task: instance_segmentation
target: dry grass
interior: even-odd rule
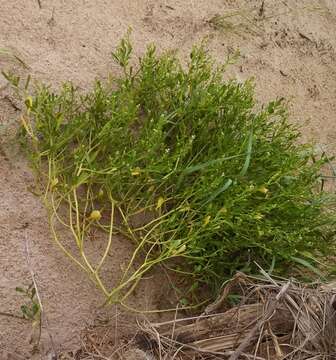
[[[293,280],[283,281],[273,279],[265,273],[263,278],[253,278],[240,273],[226,285],[216,302],[208,306],[201,315],[187,318],[180,318],[177,313],[172,320],[160,323],[152,323],[147,320],[138,323],[138,330],[127,331],[133,336],[115,336],[116,332],[124,331],[126,324],[119,324],[119,329],[106,325],[98,329],[92,328],[85,332],[83,339],[83,347],[68,357],[59,357],[63,359],[156,360],[178,360],[219,359],[237,360],[241,359],[270,360],[290,359],[301,360],[324,360],[336,359],[336,336],[335,301],[336,287],[332,284],[327,285],[299,283]]]
[[[141,325],[141,332],[148,349],[159,359],[227,359],[231,360],[248,359],[336,359],[336,332],[334,292],[332,289],[316,285],[305,285],[292,281],[278,281],[268,278],[261,280],[239,274],[228,284],[219,300],[205,311],[203,315],[195,318],[189,318],[157,324],[145,323]],[[239,304],[228,309],[228,300],[232,294],[241,295]]]

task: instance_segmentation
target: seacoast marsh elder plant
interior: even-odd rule
[[[190,277],[193,283],[205,283],[216,292],[224,279],[238,270],[254,272],[257,264],[267,269],[271,268],[279,274],[286,274],[291,265],[309,265],[313,259],[331,251],[333,246],[330,228],[334,222],[332,214],[326,209],[326,196],[319,192],[320,172],[325,159],[315,160],[312,146],[298,144],[299,132],[288,120],[286,109],[281,100],[275,100],[259,108],[255,102],[253,84],[248,81],[243,84],[223,80],[225,65],[216,65],[202,46],[193,48],[188,65],[184,67],[171,51],[158,55],[153,45],[149,47],[136,66],[131,66],[132,48],[129,40],[124,38],[112,56],[122,67],[122,75],[108,82],[96,81],[92,90],[84,94],[68,82],[56,92],[43,85],[37,87],[34,96],[26,99],[27,110],[22,118],[33,163],[44,190],[44,199],[49,212],[51,228],[55,240],[71,260],[77,263],[103,291],[108,301],[123,303],[145,273],[155,266],[161,265]],[[118,284],[106,284],[102,278],[101,271],[113,246],[113,236],[118,233],[133,243],[134,251],[129,261],[125,264]],[[91,261],[85,253],[85,244],[91,228],[98,228],[107,235],[105,249],[98,261]],[[68,228],[75,242],[77,251],[72,253],[60,240],[59,233],[61,227]]]

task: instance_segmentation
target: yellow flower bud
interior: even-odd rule
[[[182,253],[186,251],[186,245],[182,245],[181,247],[177,249],[174,253],[176,255]]]
[[[209,215],[205,217],[203,221],[204,225],[205,226],[209,224],[211,217],[210,215]]]
[[[158,199],[156,209],[160,209],[163,204],[165,201],[166,200],[162,197],[158,197],[160,198]]]
[[[131,175],[134,176],[139,176],[140,174],[140,168],[138,167],[136,168],[131,171]]]
[[[93,210],[91,213],[89,218],[94,221],[99,221],[101,218],[101,214],[99,210]]]
[[[51,188],[53,188],[57,185],[59,181],[58,178],[54,178],[51,182],[50,184]]]
[[[262,193],[267,194],[269,190],[265,187],[263,186],[259,188],[258,191]]]

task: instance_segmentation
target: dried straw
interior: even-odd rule
[[[279,281],[266,276],[262,279],[249,277],[239,273],[231,282],[227,284],[218,300],[207,308],[203,314],[197,317],[171,320],[167,322],[154,324],[146,321],[139,325],[140,329],[142,347],[153,354],[158,359],[168,360],[175,359],[226,359],[230,360],[247,359],[267,359],[271,360],[290,359],[300,360],[307,359],[316,360],[329,359],[336,359],[336,326],[335,309],[336,305],[334,288],[315,284],[308,285],[293,281]],[[241,302],[232,308],[228,308],[228,298],[230,294],[240,295]]]

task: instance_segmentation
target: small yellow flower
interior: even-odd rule
[[[211,217],[210,215],[209,215],[205,217],[203,221],[204,226],[208,225],[210,221]]]
[[[186,248],[186,245],[182,245],[181,247],[177,249],[174,253],[175,255],[178,254],[185,252]]]
[[[30,110],[32,108],[33,104],[33,100],[31,96],[28,96],[25,101],[25,104],[28,110]]]
[[[156,209],[160,209],[163,204],[165,201],[166,200],[162,197],[159,197],[157,202]]]
[[[263,186],[259,188],[258,191],[264,194],[266,194],[270,191],[264,186]]]
[[[50,184],[51,188],[53,188],[57,185],[59,181],[58,178],[54,178],[51,182]]]
[[[141,169],[138,167],[136,168],[131,171],[131,175],[134,176],[139,176],[140,174]]]
[[[89,218],[94,221],[98,221],[100,220],[102,216],[99,210],[93,210],[91,213]]]

